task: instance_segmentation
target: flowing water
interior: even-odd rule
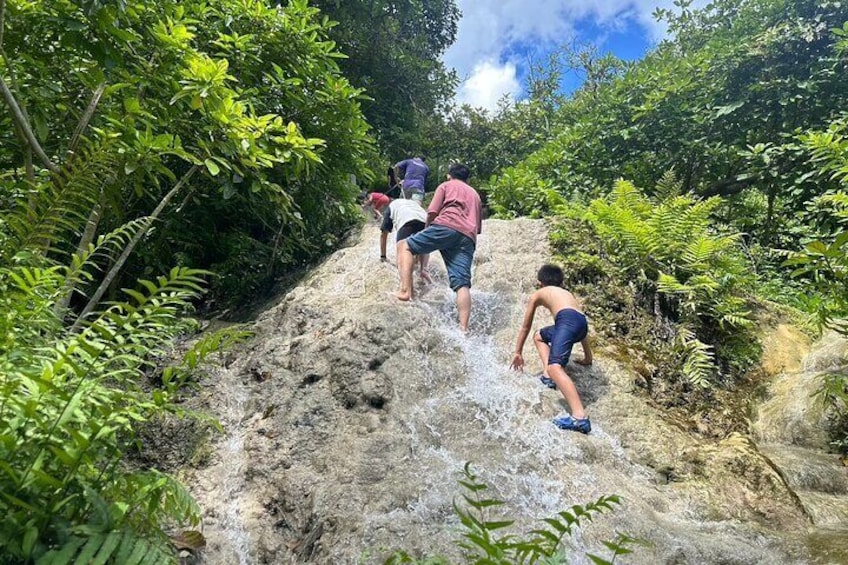
[[[539,221],[486,222],[475,260],[472,321],[468,336],[456,329],[453,295],[446,287],[443,266],[434,258],[435,283],[411,304],[399,304],[387,296],[397,282],[393,266],[378,262],[377,228],[367,227],[351,247],[339,251],[256,322],[257,337],[229,368],[219,370],[208,387],[207,406],[223,420],[227,435],[211,465],[193,474],[194,491],[205,510],[204,530],[209,544],[201,559],[209,564],[250,563],[380,564],[395,548],[456,558],[459,523],[451,506],[462,492],[457,480],[469,460],[494,497],[507,501],[496,515],[516,519],[515,534],[541,526],[539,519],[608,494],[621,495],[622,505],[578,529],[568,541],[570,563],[588,563],[587,552],[610,557],[602,543],[622,531],[648,541],[621,563],[840,563],[845,471],[817,445],[799,445],[779,435],[781,406],[764,405],[753,436],[730,436],[722,442],[700,441],[667,421],[633,389],[634,375],[598,350],[594,367],[568,366],[593,421],[590,436],[557,430],[550,421],[566,409],[559,393],[542,386],[531,371],[520,375],[507,368],[526,299],[539,265],[547,259],[546,226]],[[798,394],[778,379],[770,401]],[[524,353],[530,367],[539,369],[534,349],[528,342]],[[549,323],[549,314],[537,313],[537,326]],[[815,423],[804,437],[815,437]]]
[[[244,438],[246,431],[242,425],[249,390],[231,374],[223,373],[223,378],[212,385],[216,390],[215,396],[218,400],[215,410],[215,414],[223,429],[223,434],[217,445],[217,455],[214,463],[204,470],[204,474],[208,476],[210,491],[201,496],[212,497],[219,501],[215,508],[208,509],[204,525],[206,537],[221,540],[221,546],[226,549],[221,556],[221,562],[242,565],[248,565],[253,562],[249,556],[249,538],[243,515],[243,497],[245,489],[245,470],[247,457],[244,448]]]

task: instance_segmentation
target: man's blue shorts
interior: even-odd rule
[[[471,267],[476,243],[469,237],[451,228],[434,224],[421,231],[409,237],[405,240],[411,252],[415,255],[427,254],[437,250],[440,251],[446,266],[449,278],[450,288],[455,291],[463,287],[471,287]]]
[[[588,335],[588,323],[585,315],[573,309],[566,308],[561,310],[555,315],[555,325],[542,328],[539,332],[541,339],[550,346],[548,365],[559,365],[564,367],[568,362],[574,344],[583,340]]]

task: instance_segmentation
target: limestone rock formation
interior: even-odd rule
[[[502,512],[517,519],[516,528],[525,531],[539,526],[538,519],[606,494],[620,494],[623,502],[616,512],[598,518],[570,540],[572,563],[587,563],[585,551],[608,555],[601,542],[621,531],[650,541],[628,558],[627,563],[803,563],[810,559],[802,538],[784,534],[809,527],[814,519],[793,493],[778,465],[762,455],[747,436],[733,436],[718,444],[702,441],[669,423],[631,388],[637,375],[599,352],[594,367],[569,366],[593,420],[593,432],[589,436],[557,430],[550,421],[565,408],[558,392],[544,388],[533,375],[512,373],[507,366],[527,296],[532,289],[537,268],[548,259],[546,224],[535,220],[486,221],[475,261],[471,331],[465,337],[456,328],[453,300],[440,259],[433,258],[436,281],[410,303],[399,303],[388,295],[398,284],[394,265],[379,262],[378,228],[369,225],[254,322],[256,336],[227,368],[221,368],[204,382],[207,406],[226,426],[216,454],[206,468],[191,471],[188,480],[205,511],[204,531],[209,544],[201,560],[210,564],[251,563],[381,563],[394,548],[456,556],[457,521],[451,503],[461,490],[456,483],[464,463],[470,460],[496,496],[508,502]],[[549,324],[549,315],[539,312],[536,325]],[[530,340],[524,357],[536,360]]]

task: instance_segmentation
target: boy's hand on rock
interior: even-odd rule
[[[523,371],[524,361],[523,356],[519,353],[516,353],[511,361],[510,368],[517,371]]]
[[[575,359],[575,363],[585,366],[591,366],[593,363],[593,359],[590,357],[586,358],[584,358],[580,360]]]

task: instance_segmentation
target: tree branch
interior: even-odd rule
[[[188,181],[198,169],[198,165],[194,165],[163,198],[147,219],[146,223],[132,238],[105,277],[92,297],[69,330],[73,332],[82,322],[85,317],[93,311],[113,281],[136,246],[148,231],[168,203],[173,197]]]
[[[55,173],[59,172],[59,167],[52,162],[43,150],[37,140],[30,126],[13,95],[2,76],[0,76],[0,89],[7,104],[10,108],[14,120],[23,133],[30,147],[46,167],[51,171]]]
[[[106,88],[106,83],[101,83],[94,92],[90,101],[72,136],[67,153],[70,155],[74,154],[83,133],[94,114],[97,106]]]
[[[1,48],[3,41],[5,25],[5,18],[6,0],[0,0],[0,48]]]

